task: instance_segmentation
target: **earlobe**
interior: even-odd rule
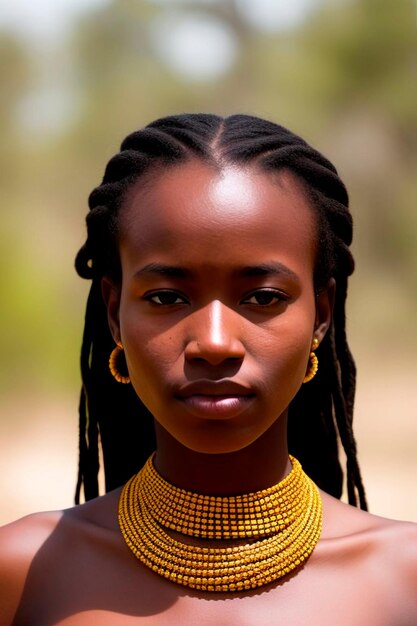
[[[314,336],[318,339],[319,343],[322,341],[327,331],[331,324],[332,320],[336,288],[336,282],[334,278],[331,278],[328,283],[318,294],[316,298],[316,315]]]
[[[107,311],[107,315],[109,327],[114,340],[117,344],[120,340],[119,308],[120,306],[120,286],[116,284],[107,277],[103,277],[101,283],[101,289],[103,298]]]

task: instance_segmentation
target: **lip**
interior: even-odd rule
[[[230,380],[223,380],[215,381],[206,379],[203,379],[180,386],[176,394],[179,398],[185,398],[197,395],[208,396],[249,396],[254,395],[254,391],[252,388]]]
[[[253,400],[255,396],[253,389],[247,387],[232,381],[218,381],[200,380],[181,386],[176,395],[177,400],[181,402],[185,408],[195,416],[207,419],[214,418],[226,419],[235,417],[245,410]]]

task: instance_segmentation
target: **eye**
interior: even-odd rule
[[[161,306],[169,306],[181,304],[188,304],[188,300],[181,294],[175,291],[166,289],[145,294],[144,299],[154,304]]]
[[[243,304],[249,304],[262,307],[266,307],[275,305],[284,302],[288,302],[288,296],[280,291],[273,289],[268,288],[264,288],[252,292],[245,297],[242,301]]]

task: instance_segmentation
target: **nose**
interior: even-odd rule
[[[204,361],[215,366],[227,361],[237,362],[243,360],[245,353],[245,349],[239,337],[239,325],[237,313],[216,299],[206,306],[193,313],[189,339],[185,348],[185,357],[187,361]]]

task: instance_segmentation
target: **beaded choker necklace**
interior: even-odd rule
[[[301,565],[308,559],[317,544],[322,529],[322,503],[317,487],[303,471],[299,462],[291,455],[292,471],[278,484],[262,491],[236,496],[219,497],[192,493],[171,485],[160,476],[154,467],[152,455],[139,473],[132,477],[123,488],[119,503],[119,527],[128,547],[139,560],[158,574],[176,583],[201,591],[229,592],[253,589],[277,580]],[[190,537],[207,540],[204,546],[186,543],[173,537],[168,530]],[[227,546],[209,545],[211,540],[241,540],[237,546],[229,541]]]

